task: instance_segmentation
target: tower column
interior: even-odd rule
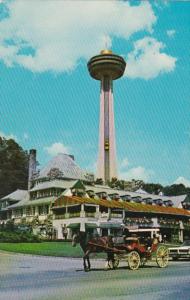
[[[109,117],[110,103],[110,99],[111,79],[108,77],[104,77],[102,81],[102,85],[104,97],[104,143],[102,146],[104,150],[104,166],[105,164],[104,171],[104,178],[106,182],[111,179],[110,178],[110,143],[109,128],[110,122]]]
[[[115,135],[114,119],[113,96],[113,81],[119,78],[123,75],[125,68],[126,64],[123,58],[113,53],[109,50],[103,50],[99,55],[92,57],[88,63],[88,68],[91,76],[97,80],[101,80],[100,101],[100,112],[99,135],[99,150],[97,168],[97,177],[103,179],[106,183],[113,177],[117,177]]]

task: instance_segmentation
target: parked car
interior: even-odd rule
[[[172,257],[173,260],[178,260],[178,258],[189,258],[190,260],[190,240],[185,240],[183,244],[178,247],[169,248],[169,256]]]

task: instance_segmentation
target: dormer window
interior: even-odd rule
[[[151,198],[148,198],[144,199],[144,202],[149,205],[152,205],[153,201],[153,199]]]
[[[95,195],[94,191],[90,190],[92,191],[87,191],[87,195],[88,194],[90,198],[94,198],[95,196]]]
[[[163,203],[162,199],[156,199],[154,200],[153,200],[156,205],[162,206],[163,204]]]
[[[132,200],[137,203],[141,203],[142,202],[142,198],[138,196],[139,197],[132,197]]]
[[[130,202],[131,200],[131,196],[129,195],[124,195],[119,197],[124,201]]]
[[[165,206],[169,207],[173,206],[173,202],[171,200],[167,200],[165,201],[164,202]]]
[[[119,194],[115,193],[116,194],[110,194],[109,197],[113,200],[117,200],[117,202],[120,198]]]
[[[103,192],[102,195],[102,199],[107,199],[107,193]]]

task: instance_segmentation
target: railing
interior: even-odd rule
[[[95,212],[85,212],[85,217],[95,218]]]
[[[62,219],[75,218],[82,217],[80,218],[84,217],[95,218],[95,214],[97,213],[94,212],[75,212],[71,213],[67,213],[60,215],[55,215],[54,219]]]
[[[190,229],[190,223],[183,223],[184,229]]]
[[[110,215],[111,218],[118,218],[122,219],[123,217],[123,215],[122,214],[112,213]]]
[[[66,218],[65,214],[63,215],[55,215],[54,219],[58,220],[61,219],[65,219]]]

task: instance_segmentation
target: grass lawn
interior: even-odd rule
[[[77,247],[72,247],[71,242],[43,242],[39,243],[0,243],[0,250],[2,250],[12,252],[28,254],[41,255],[49,256],[68,257],[82,257],[83,253],[79,245],[75,246]],[[104,258],[106,254],[100,253],[95,255],[98,257]],[[168,244],[165,246],[169,247],[174,246],[178,246],[173,244],[172,244]]]
[[[81,257],[82,255],[82,251],[79,245],[75,246],[77,247],[72,247],[71,242],[43,242],[39,243],[0,243],[0,250],[8,251],[13,252],[29,254],[40,255],[50,256]]]

